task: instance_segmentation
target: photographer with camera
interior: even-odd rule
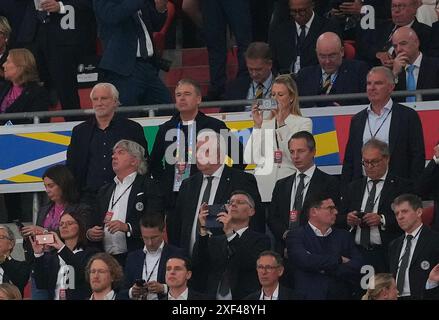
[[[37,288],[48,290],[49,294],[49,299],[58,300],[82,300],[90,295],[90,291],[84,277],[85,273],[85,267],[90,257],[98,251],[92,247],[87,247],[85,215],[85,211],[79,210],[64,212],[61,217],[59,224],[59,234],[53,231],[49,233],[36,235],[29,238],[33,249],[35,258],[34,271],[34,276]],[[45,250],[47,247],[50,251]]]
[[[367,264],[372,265],[375,269],[375,273],[389,271],[386,261],[386,249],[388,244],[402,233],[396,221],[395,215],[391,209],[391,205],[396,196],[412,191],[412,183],[408,180],[396,176],[388,172],[389,162],[389,149],[386,143],[376,139],[371,139],[362,147],[362,163],[366,177],[351,182],[342,196],[342,211],[337,220],[340,223],[348,225],[355,238],[355,242],[364,259]]]
[[[231,195],[226,208],[228,212],[220,212],[217,217],[218,221],[222,223],[223,234],[210,236],[206,224],[206,220],[209,213],[208,205],[203,204],[199,211],[198,217],[199,227],[199,237],[194,246],[193,260],[194,268],[207,270],[207,279],[205,283],[207,294],[220,300],[242,299],[259,288],[259,283],[255,267],[258,257],[261,252],[270,248],[270,241],[267,235],[249,229],[249,221],[255,213],[255,203],[252,197],[244,191],[235,190]]]
[[[271,93],[272,100],[263,100],[259,101],[252,106],[252,113],[254,124],[254,128],[245,148],[244,156],[247,163],[255,163],[257,166],[254,173],[257,181],[260,194],[263,202],[270,202],[273,189],[276,181],[292,174],[296,171],[289,154],[288,145],[289,138],[295,133],[299,131],[312,131],[312,121],[308,118],[302,117],[299,105],[297,85],[289,75],[279,75],[274,81]],[[268,111],[269,115],[265,120],[264,118],[264,111]]]
[[[30,271],[31,271],[28,262],[18,261],[12,258],[11,255],[15,245],[15,238],[14,234],[10,228],[4,225],[0,225],[0,283],[6,283],[10,282],[19,288],[20,291],[23,295],[23,290],[29,279]]]
[[[140,230],[144,245],[143,249],[136,250],[128,254],[124,270],[125,278],[124,290],[121,292],[121,296],[136,300],[157,300],[167,294],[168,289],[165,283],[166,263],[169,257],[174,256],[183,256],[183,250],[164,242],[165,226],[165,221],[164,214],[159,212],[149,211],[142,215],[140,219]]]

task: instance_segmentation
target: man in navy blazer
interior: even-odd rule
[[[104,76],[105,80],[115,85],[120,93],[120,100],[123,105],[132,106],[143,104],[150,104],[171,103],[170,93],[158,76],[158,67],[153,44],[153,31],[159,31],[166,19],[167,0],[92,0],[97,20],[99,35],[103,45],[103,55],[99,67],[104,70]]]
[[[389,261],[390,271],[395,277],[399,294],[399,299],[409,300],[414,300],[423,299],[426,294],[426,289],[430,289],[427,285],[427,280],[431,271],[439,262],[439,234],[423,224],[422,219],[422,202],[420,198],[412,194],[403,194],[395,199],[392,206],[395,213],[396,219],[404,234],[390,243],[389,248]]]
[[[415,180],[421,174],[425,164],[425,153],[424,140],[421,121],[416,111],[411,108],[393,102],[390,96],[395,87],[393,74],[390,69],[382,66],[372,68],[367,77],[367,94],[371,105],[353,116],[351,120],[348,140],[343,164],[341,180],[344,185],[363,176],[361,151],[363,144],[372,138],[388,143],[390,152],[389,173],[406,179]]]
[[[355,247],[355,243],[347,230],[332,228],[336,220],[337,210],[332,199],[328,195],[320,194],[314,196],[307,207],[308,219],[307,224],[288,234],[286,244],[294,281],[294,289],[299,299],[310,300],[352,299],[360,283],[360,269],[363,264],[362,257]]]
[[[125,277],[125,288],[128,289],[122,292],[131,299],[142,299],[155,300],[168,293],[168,290],[165,282],[166,266],[167,260],[171,257],[183,256],[183,250],[164,242],[165,227],[164,214],[159,212],[149,211],[144,214],[140,220],[140,230],[144,245],[143,249],[139,249],[132,252],[128,255],[124,271]],[[136,280],[144,280],[142,287]]]
[[[305,67],[300,70],[297,77],[297,83],[300,96],[321,95],[356,93],[364,93],[366,90],[366,78],[368,70],[367,64],[361,61],[344,59],[344,49],[340,38],[336,33],[330,32],[324,32],[317,40],[316,48],[319,65]],[[342,101],[331,101],[307,103],[302,103],[300,107],[316,107],[346,105],[359,104],[364,101],[340,100]]]
[[[407,91],[407,80],[409,77],[409,69],[413,67],[414,83],[415,87],[410,90],[428,89],[439,88],[439,59],[435,58],[427,57],[424,53],[420,51],[420,42],[418,37],[413,29],[409,27],[401,27],[394,32],[392,39],[393,46],[395,50],[396,56],[393,62],[393,66],[392,70],[397,80],[396,90]],[[424,96],[422,100],[437,100],[438,96]],[[400,100],[409,102],[412,101],[411,97],[404,97]]]
[[[298,72],[298,67],[302,68],[308,66],[314,65],[318,63],[315,50],[316,40],[323,33],[329,31],[335,32],[340,34],[338,25],[334,22],[319,16],[313,11],[314,5],[312,0],[289,0],[290,14],[291,18],[277,25],[270,33],[269,43],[273,53],[274,66],[277,72],[282,73]],[[300,35],[303,27],[305,34],[302,45],[301,44]]]

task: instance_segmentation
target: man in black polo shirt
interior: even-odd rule
[[[147,144],[142,127],[137,123],[131,120],[115,115],[115,111],[119,104],[119,94],[116,88],[112,84],[106,83],[99,83],[92,90],[90,96],[95,113],[95,117],[88,120],[74,127],[72,131],[71,142],[67,151],[67,159],[66,164],[75,176],[81,195],[82,201],[93,204],[97,190],[105,184],[113,181],[115,174],[112,168],[112,149],[116,142],[122,139],[126,139],[134,141],[138,143],[145,148],[145,156],[148,157],[147,150]]]

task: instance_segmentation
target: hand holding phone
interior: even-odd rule
[[[35,240],[38,245],[48,244],[52,244],[55,242],[54,235],[50,233],[46,233],[48,234],[41,234],[35,235]]]

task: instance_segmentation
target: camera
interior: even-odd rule
[[[216,220],[219,213],[222,212],[227,212],[226,208],[224,204],[214,204],[208,206],[208,214],[206,218],[206,227],[209,229],[214,229],[223,228],[223,224],[220,222]]]
[[[43,234],[39,235],[35,235],[35,239],[38,245],[47,244],[51,244],[55,242],[53,234]]]
[[[260,110],[272,110],[277,108],[278,106],[277,101],[273,99],[259,99],[257,102],[258,105]]]
[[[136,279],[135,281],[135,285],[139,287],[143,287],[146,281],[143,279]]]

